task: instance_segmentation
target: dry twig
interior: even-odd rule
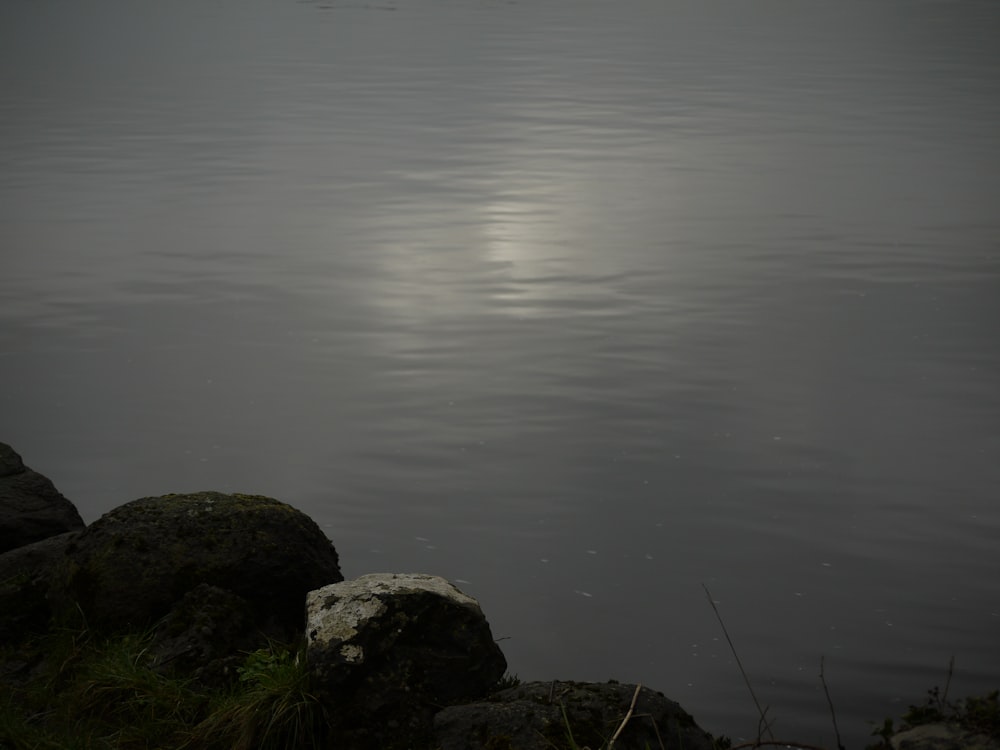
[[[633,714],[638,697],[642,688],[641,684],[638,683],[629,708],[624,718],[607,745],[607,750],[613,750],[613,747],[619,736],[631,718]]]

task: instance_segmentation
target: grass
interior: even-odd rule
[[[180,750],[289,750],[333,747],[332,717],[310,690],[304,644],[274,644],[246,654],[231,686],[211,689],[192,679],[170,676],[156,669],[149,651],[153,633],[132,634],[110,638],[95,638],[86,629],[60,628],[20,646],[0,645],[0,668],[20,664],[19,675],[8,673],[0,680],[0,750],[151,750],[158,747]],[[506,675],[497,687],[511,687],[520,683],[516,676]]]
[[[179,743],[187,727],[206,709],[208,696],[193,689],[188,681],[168,678],[152,669],[145,658],[146,636],[131,635],[111,640],[93,640],[85,632],[59,631],[42,638],[35,645],[35,658],[40,659],[27,681],[21,684],[4,684],[0,712],[0,738],[14,748],[121,748],[125,750]]]
[[[94,639],[85,631],[62,630],[37,639],[29,648],[30,673],[19,682],[8,680],[0,684],[0,748],[16,750],[106,750],[146,750],[150,748],[263,748],[308,748],[326,741],[327,720],[321,707],[309,692],[302,650],[275,645],[247,654],[235,686],[209,689],[189,679],[172,677],[155,670],[148,652],[150,634],[133,634],[107,639]],[[3,657],[14,657],[8,648]]]
[[[892,718],[887,718],[872,733],[879,741],[868,746],[868,750],[884,750],[891,747],[889,740],[896,733],[907,729],[929,724],[945,724],[954,726],[971,733],[987,737],[995,743],[1000,743],[1000,691],[995,690],[985,696],[971,697],[951,702],[947,696],[947,688],[943,691],[935,687],[928,691],[925,703],[918,705],[911,705],[908,710],[901,718],[901,722],[898,726]]]
[[[195,727],[186,746],[198,748],[219,746],[236,750],[279,750],[320,746],[332,741],[329,735],[330,720],[320,701],[309,691],[304,649],[292,650],[272,647],[251,653],[239,671],[239,686],[215,702],[209,715]]]
[[[233,684],[226,688],[208,688],[190,679],[169,676],[155,669],[149,653],[151,634],[143,633],[98,639],[85,630],[66,627],[37,638],[25,647],[0,646],[0,665],[21,664],[17,677],[7,674],[0,683],[0,749],[9,750],[149,750],[153,748],[179,748],[183,750],[267,750],[332,747],[331,717],[310,690],[303,646],[274,643],[246,655]],[[949,701],[946,688],[932,688],[923,704],[911,706],[898,722],[888,718],[872,733],[878,740],[868,750],[885,750],[893,733],[924,724],[951,724],[1000,742],[1000,694],[997,690],[987,695]],[[612,750],[627,723],[641,716],[634,713],[637,691],[616,732],[601,743],[602,750]],[[563,706],[565,747],[582,750]],[[497,687],[513,687],[520,681],[508,674]],[[753,746],[780,744],[758,737]],[[779,743],[793,747],[810,748],[801,743]],[[729,741],[719,737],[716,746],[725,747]]]

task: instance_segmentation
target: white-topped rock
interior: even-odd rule
[[[484,696],[505,672],[506,663],[478,603],[444,579],[430,574],[372,574],[334,584],[309,592],[306,598],[306,630],[312,691],[326,699],[346,741],[353,747],[383,747],[392,739],[382,732],[403,733],[410,738],[431,734],[434,713],[443,705]]]

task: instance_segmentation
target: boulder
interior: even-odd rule
[[[416,574],[372,574],[310,592],[307,598],[307,657],[312,689],[332,710],[341,745],[361,749],[423,746],[432,735],[434,714],[444,705],[484,697],[504,673],[507,665],[477,602],[440,577]]]
[[[303,602],[308,591],[341,579],[337,553],[329,539],[311,519],[289,505],[265,496],[203,492],[138,499],[112,510],[90,525],[70,544],[67,571],[61,591],[62,606],[81,609],[91,629],[107,633],[147,627],[166,615],[187,593],[204,583],[230,592],[245,600],[253,613],[256,626],[277,637],[290,637],[303,631]]]
[[[52,612],[48,595],[53,581],[65,568],[67,550],[80,532],[68,532],[33,543],[18,547],[0,555],[0,643],[14,643],[27,634],[44,632],[48,627]]]
[[[267,646],[266,639],[255,626],[253,614],[246,600],[230,591],[202,583],[187,593],[155,627],[149,652],[154,668],[165,674],[190,677],[206,685],[217,687],[230,683],[236,677],[236,668],[244,662],[246,653]]]
[[[617,683],[553,682],[531,682],[496,692],[488,701],[447,707],[435,716],[435,746],[441,750],[558,750],[582,747],[606,747],[622,726],[614,744],[615,750],[643,750],[647,748],[664,748],[668,750],[713,750],[713,738],[695,723],[694,719],[677,704],[658,692],[643,687],[636,698],[637,686]],[[636,700],[631,717],[625,722],[634,696]]]
[[[998,750],[1000,743],[986,734],[976,732],[954,724],[937,723],[917,726],[897,733],[890,738],[890,745],[893,750]]]
[[[84,529],[84,524],[76,508],[59,492],[48,478],[25,466],[20,455],[5,443],[0,443],[0,554],[12,549],[64,533]]]

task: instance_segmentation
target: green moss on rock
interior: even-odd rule
[[[143,498],[114,509],[87,528],[73,543],[65,573],[64,600],[66,606],[79,605],[91,626],[109,632],[147,626],[166,614],[172,605],[199,584],[208,584],[236,593],[250,603],[258,616],[291,627],[301,627],[305,592],[342,579],[337,554],[329,539],[308,516],[280,501],[265,496],[202,492]]]

